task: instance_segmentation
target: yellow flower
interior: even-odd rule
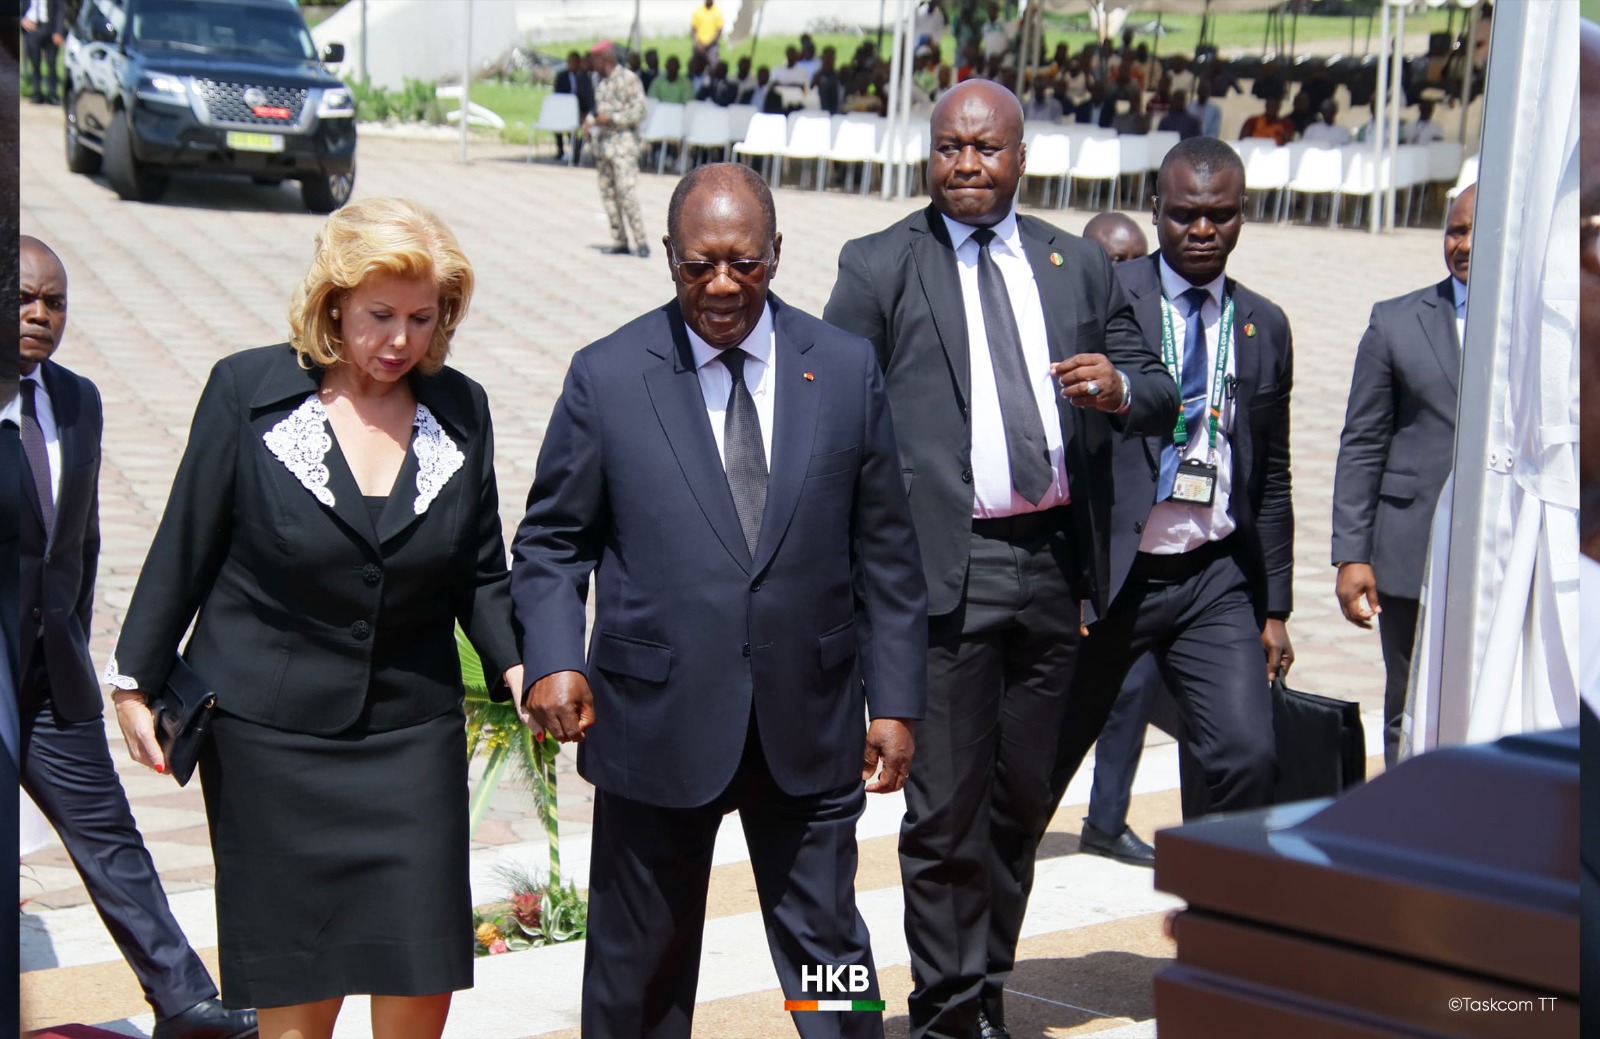
[[[479,925],[474,932],[480,944],[487,947],[502,938],[501,932],[494,924],[486,922]]]

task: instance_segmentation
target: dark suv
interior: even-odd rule
[[[332,43],[320,57],[294,0],[85,0],[66,43],[65,146],[68,169],[76,173],[103,172],[116,193],[125,200],[152,201],[164,192],[171,169],[242,173],[265,185],[298,179],[307,209],[322,214],[348,202],[353,186],[356,139],[354,98],[322,64],[343,60],[343,46]]]

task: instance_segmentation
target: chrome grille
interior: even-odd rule
[[[212,80],[196,78],[192,83],[204,110],[206,121],[216,125],[222,125],[273,128],[295,128],[302,122],[308,93],[306,88],[220,82]],[[244,99],[245,92],[252,88],[260,90],[265,96],[264,105],[288,109],[290,114],[287,120],[261,117],[254,114]]]

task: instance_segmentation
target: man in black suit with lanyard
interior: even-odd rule
[[[1052,786],[1058,800],[1099,732],[1130,665],[1144,652],[1153,652],[1168,686],[1179,699],[1190,754],[1202,780],[1192,808],[1202,813],[1270,804],[1277,776],[1270,683],[1293,662],[1285,622],[1290,612],[1294,533],[1289,470],[1289,406],[1292,381],[1292,342],[1288,320],[1279,307],[1224,274],[1242,226],[1245,199],[1243,165],[1229,144],[1203,136],[1179,143],[1162,162],[1154,208],[1159,254],[1117,268],[1142,330],[1179,383],[1183,400],[1181,421],[1158,435],[1119,441],[1115,453],[1117,500],[1113,515],[1113,575],[1126,575],[1112,608],[1089,631],[1063,727]]]
[[[102,718],[104,701],[87,645],[99,548],[98,487],[102,410],[95,384],[51,360],[66,326],[67,280],[62,262],[42,241],[24,235],[19,243],[21,379],[17,398],[0,413],[0,421],[17,427],[21,449],[19,690],[22,784],[64,843],[101,918],[141,984],[157,1018],[153,1039],[239,1039],[256,1034],[255,1011],[223,1009],[209,974],[173,918],[153,862],[139,834],[109,752]]]
[[[1016,96],[992,81],[972,80],[951,90],[934,109],[928,183],[932,205],[880,232],[845,244],[825,319],[871,340],[884,372],[929,594],[929,705],[908,784],[900,853],[914,986],[909,1002],[912,1037],[1004,1037],[1003,990],[1014,963],[1037,842],[1050,817],[1049,774],[1062,708],[1078,653],[1079,625],[1104,609],[1115,587],[1107,575],[1112,441],[1124,430],[1153,433],[1170,428],[1176,413],[1176,390],[1154,349],[1145,343],[1101,247],[1015,212],[1014,201],[1024,163],[1023,114]]]

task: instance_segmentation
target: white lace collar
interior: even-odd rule
[[[316,394],[307,397],[302,404],[263,435],[263,442],[272,453],[320,503],[330,508],[335,506],[335,496],[328,486],[329,472],[325,459],[333,444],[326,409]],[[454,473],[464,464],[465,456],[426,406],[419,402],[416,407],[414,448],[418,462],[416,481],[417,494],[412,507],[417,515],[423,514]]]

